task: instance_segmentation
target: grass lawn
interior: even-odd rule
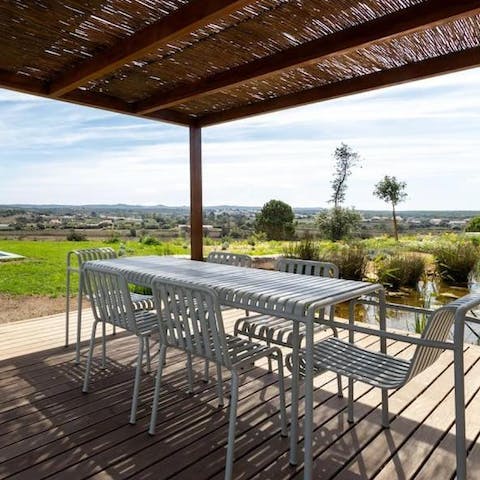
[[[157,245],[146,245],[137,241],[129,241],[123,244],[118,243],[110,244],[100,241],[83,241],[79,242],[59,241],[5,240],[0,240],[0,251],[5,251],[22,255],[26,259],[0,262],[0,293],[19,295],[39,295],[51,297],[65,296],[66,274],[66,258],[69,251],[76,249],[110,246],[117,251],[121,248],[124,249],[126,255],[159,255],[190,254],[189,242],[181,239],[168,242],[162,242]],[[238,253],[247,253],[253,255],[262,255],[282,252],[284,242],[268,242],[264,241],[253,246],[245,242],[233,242],[228,245],[228,250]],[[222,242],[207,241],[208,245],[205,246],[205,254],[212,250],[221,248]],[[78,286],[78,280],[75,274],[72,278],[72,293],[76,293]]]

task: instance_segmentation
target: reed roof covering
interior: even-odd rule
[[[394,84],[480,65],[480,0],[474,0],[172,0],[37,0],[33,2],[10,0],[0,4],[0,86],[20,91],[139,116],[186,125],[205,126],[256,114],[328,99]]]

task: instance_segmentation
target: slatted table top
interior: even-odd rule
[[[145,256],[143,257],[126,257],[88,262],[84,265],[91,264],[122,273],[130,283],[150,287],[157,280],[165,278],[186,281],[213,288],[218,294],[221,303],[232,307],[245,308],[262,313],[280,315],[292,319],[301,320],[307,316],[308,308],[314,305],[319,308],[356,298],[365,294],[372,294],[382,289],[381,285],[358,281],[311,276],[217,264],[165,256]]]

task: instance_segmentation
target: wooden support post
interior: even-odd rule
[[[190,126],[190,214],[191,236],[191,260],[203,260],[203,215],[202,192],[202,172],[201,127]]]

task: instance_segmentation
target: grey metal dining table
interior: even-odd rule
[[[122,273],[129,283],[149,287],[158,279],[170,279],[187,281],[197,285],[210,287],[215,290],[222,305],[286,318],[292,320],[294,327],[294,345],[298,345],[299,322],[305,323],[305,404],[304,431],[304,478],[311,480],[313,465],[313,364],[314,322],[319,321],[318,313],[321,309],[343,302],[354,300],[365,295],[376,295],[381,304],[385,305],[385,293],[383,287],[379,284],[340,279],[299,275],[289,273],[223,265],[166,256],[146,256],[142,257],[127,257],[89,262]],[[299,378],[298,351],[293,350],[291,426],[290,435],[290,463],[297,464]],[[386,342],[381,342],[383,351]],[[384,318],[384,308],[380,308],[382,314]],[[381,318],[381,326],[386,321]]]

